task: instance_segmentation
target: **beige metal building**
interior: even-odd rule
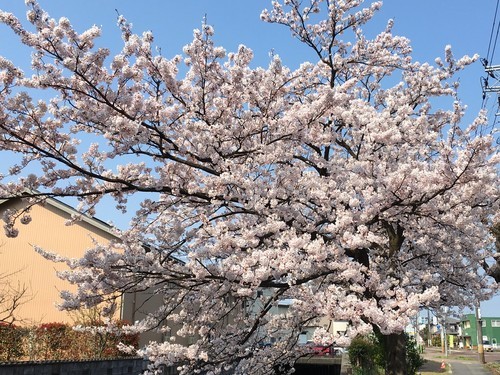
[[[31,221],[27,226],[18,222],[19,233],[16,238],[8,238],[0,226],[0,283],[8,282],[13,286],[25,287],[27,292],[20,305],[15,311],[16,324],[29,325],[36,325],[41,323],[60,322],[71,324],[75,323],[75,315],[58,309],[57,304],[61,302],[60,291],[65,290],[74,291],[76,287],[58,278],[55,272],[65,270],[65,265],[47,260],[34,250],[34,246],[38,246],[48,251],[70,258],[81,258],[86,250],[94,247],[93,242],[106,243],[117,238],[113,233],[112,227],[100,220],[92,217],[86,217],[70,225],[66,225],[72,216],[78,213],[75,209],[55,199],[48,199],[45,205],[34,205],[30,210]],[[162,296],[157,294],[152,289],[144,292],[126,294],[122,299],[116,313],[116,318],[132,322],[144,318],[148,312],[152,311],[162,304]],[[170,329],[163,332],[145,332],[140,337],[139,345],[142,346],[150,341],[162,341],[170,339],[180,327],[167,321]],[[6,210],[16,210],[20,212],[28,204],[18,199],[0,200],[0,219]],[[176,343],[189,344],[190,338],[177,338]]]
[[[109,225],[95,218],[87,217],[71,225],[66,225],[72,214],[78,213],[73,208],[55,199],[49,199],[44,206],[34,205],[30,210],[31,222],[26,225],[18,223],[19,235],[14,238],[8,238],[0,227],[0,273],[3,277],[2,282],[9,282],[11,286],[26,287],[26,296],[14,313],[18,321],[26,325],[53,322],[60,322],[73,323],[73,319],[67,312],[58,310],[56,304],[60,302],[59,292],[63,290],[74,290],[73,286],[57,277],[56,272],[65,268],[64,264],[54,263],[44,258],[34,250],[34,246],[38,246],[48,251],[72,258],[80,258],[86,250],[93,247],[93,240],[103,244],[115,238]],[[0,218],[6,210],[15,210],[19,211],[28,204],[18,199],[0,201]]]

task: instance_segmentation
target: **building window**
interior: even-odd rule
[[[465,321],[464,324],[464,328],[466,328],[466,329],[471,327],[470,322],[471,321]]]
[[[500,320],[491,320],[491,326],[494,327],[500,327]]]

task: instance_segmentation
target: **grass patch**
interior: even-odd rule
[[[473,356],[455,355],[443,356],[445,355],[441,355],[439,356],[435,356],[432,358],[436,359],[443,360],[447,361],[451,359],[458,360],[463,360],[467,361],[476,360],[477,358]]]
[[[490,362],[485,365],[485,366],[490,370],[493,375],[500,375],[500,363],[496,362]]]
[[[449,366],[447,363],[445,369],[441,369],[441,367],[442,361],[430,360],[426,360],[424,364],[417,371],[418,374],[427,375],[431,375],[442,374],[448,371],[449,370]]]

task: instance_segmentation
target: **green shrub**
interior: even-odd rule
[[[120,332],[120,328],[127,324],[126,322],[120,320],[114,323],[114,327],[110,330],[106,329],[105,323],[100,322],[89,329],[84,328],[76,332],[80,345],[79,352],[83,354],[86,358],[108,358],[123,357],[128,355],[118,351],[118,344],[122,343],[128,346],[133,346],[134,348],[138,348],[139,334],[128,335]]]
[[[45,323],[36,328],[35,332],[36,332],[35,336],[38,344],[38,356],[45,360],[52,359],[57,360],[64,359],[64,352],[71,346],[71,329],[67,324],[54,322],[52,323]]]
[[[138,348],[139,340],[139,334],[109,333],[108,342],[106,346],[105,352],[103,353],[105,357],[115,357],[124,356],[124,354],[118,350],[118,344],[121,343],[128,346],[133,346],[134,348]],[[115,323],[118,329],[130,323],[120,320]]]
[[[120,332],[120,328],[128,323],[118,320],[114,325],[115,329],[110,330],[104,329],[97,329],[95,333],[85,330],[75,331],[70,325],[54,322],[28,328],[22,328],[9,324],[0,323],[0,361],[33,360],[71,360],[124,357],[128,355],[118,351],[118,344],[121,343],[138,348],[139,334],[127,335]],[[100,322],[100,327],[104,328],[104,324]]]
[[[353,339],[348,350],[350,360],[354,375],[374,375],[382,372],[385,367],[385,358],[384,347],[381,342],[380,338],[375,335],[363,336],[359,336]],[[420,367],[424,364],[424,360],[417,348],[414,340],[405,334],[406,363],[407,375],[415,375]]]
[[[24,355],[23,338],[25,330],[12,324],[0,323],[0,361],[13,361],[18,359]]]
[[[348,350],[348,353],[354,375],[369,375],[378,373],[377,367],[378,365],[377,360],[379,356],[378,352],[379,348],[378,342],[374,336],[362,337],[364,336],[358,336],[352,340]]]
[[[417,374],[418,369],[424,364],[425,360],[421,355],[418,349],[415,341],[406,334],[406,351],[407,375],[413,375]]]

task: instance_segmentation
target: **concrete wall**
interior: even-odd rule
[[[134,322],[143,319],[147,316],[148,313],[155,312],[163,303],[163,295],[153,288],[147,290],[139,293],[128,293],[123,296],[122,318],[127,321]],[[181,328],[181,324],[174,324],[172,321],[166,320],[163,325],[170,327],[162,332],[157,330],[141,333],[139,343],[139,347],[143,347],[151,341],[162,342],[169,341],[172,336],[176,337],[175,342],[176,344],[185,345],[191,344],[190,339],[188,338],[176,336],[176,332]]]
[[[33,362],[5,363],[0,363],[0,374],[5,375],[63,375],[67,374],[78,375],[138,375],[145,371],[147,366],[147,362],[141,358],[126,358],[128,359],[105,360],[80,361],[76,362],[65,361]]]

